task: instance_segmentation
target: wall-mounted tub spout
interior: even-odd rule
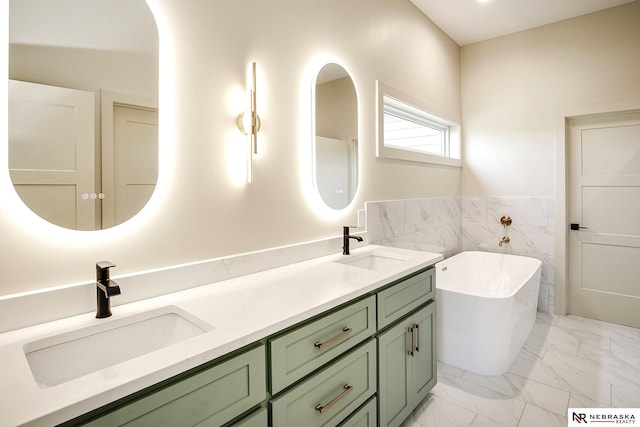
[[[510,242],[510,238],[508,236],[504,236],[499,242],[499,246],[502,247],[504,243],[505,244],[506,244]]]

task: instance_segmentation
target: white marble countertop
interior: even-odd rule
[[[35,426],[50,426],[66,421],[254,342],[336,306],[372,291],[385,284],[440,261],[443,257],[439,254],[372,245],[352,250],[352,259],[372,253],[398,259],[403,261],[379,270],[371,270],[334,262],[347,258],[340,254],[322,257],[191,289],[111,308],[114,316],[106,319],[95,319],[95,313],[88,313],[0,334],[0,426],[30,425]],[[177,307],[211,326],[212,330],[156,351],[60,384],[44,388],[35,381],[25,356],[24,345],[35,340],[118,319],[166,306]]]

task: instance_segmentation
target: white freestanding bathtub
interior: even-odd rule
[[[535,321],[541,273],[541,261],[527,257],[495,253],[466,251],[436,264],[437,337],[438,359],[445,363],[483,375],[500,375],[508,370],[527,338]]]

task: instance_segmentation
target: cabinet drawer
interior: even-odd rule
[[[274,339],[269,340],[272,378],[271,389],[274,395],[296,381],[315,370],[374,334],[376,330],[375,321],[375,295],[332,313]]]
[[[296,427],[335,426],[366,401],[375,394],[377,388],[376,375],[376,364],[377,358],[375,340],[370,341],[335,362],[316,374],[286,392],[271,402],[272,425],[279,427]]]
[[[268,427],[268,412],[266,408],[262,408],[247,416],[241,420],[231,425],[230,427]]]
[[[422,272],[378,293],[377,298],[378,317],[377,321],[378,330],[394,322],[429,300],[435,295],[435,270],[432,268]]]
[[[337,427],[377,427],[377,400],[375,396],[353,414],[346,420]]]
[[[266,399],[266,381],[265,350],[264,345],[256,348],[168,386],[156,392],[124,406],[90,423],[91,426],[120,426],[125,424],[130,427],[139,426],[190,426],[194,425],[219,426],[242,414]]]

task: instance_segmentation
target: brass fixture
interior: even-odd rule
[[[502,216],[500,220],[500,222],[504,227],[505,228],[511,225],[512,224],[512,220],[510,216]]]
[[[252,62],[252,70],[251,87],[249,90],[249,111],[241,113],[236,117],[236,123],[240,131],[244,134],[249,136],[249,143],[247,163],[247,179],[249,183],[252,182],[252,160],[253,154],[258,154],[257,139],[257,134],[261,126],[260,118],[257,113],[256,88],[256,62]]]
[[[510,238],[508,236],[504,236],[499,242],[499,246],[502,247],[504,243],[505,244],[506,244],[510,242]]]

